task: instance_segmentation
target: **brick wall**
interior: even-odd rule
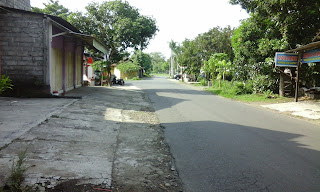
[[[47,64],[45,60],[44,30],[44,16],[25,12],[15,11],[0,16],[0,32],[1,66],[1,73],[9,76],[15,84],[26,85],[45,85],[45,73]]]
[[[30,0],[0,0],[0,5],[3,6],[9,7],[12,8],[25,10],[30,11],[31,9]]]

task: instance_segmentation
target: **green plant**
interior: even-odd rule
[[[138,77],[134,77],[130,80],[142,80]]]
[[[1,94],[8,89],[12,89],[13,86],[11,82],[13,81],[8,77],[9,76],[3,75],[2,76],[0,80],[0,94]]]
[[[118,63],[117,67],[121,72],[126,73],[136,71],[140,69],[140,65],[139,67],[138,65],[131,62],[124,62],[119,64]]]
[[[29,169],[25,166],[25,162],[27,155],[27,149],[18,154],[18,160],[15,162],[13,159],[10,176],[6,184],[6,186],[0,188],[0,191],[3,192],[37,192],[39,191],[38,187],[22,186],[22,182],[24,181],[24,174],[27,169]]]
[[[204,78],[200,77],[199,76],[197,80],[200,82],[200,85],[205,86],[209,85],[208,84],[208,81]]]
[[[268,77],[270,76],[264,75],[258,75],[252,80],[253,84],[253,93],[264,93],[264,92],[269,90],[272,86],[273,85],[273,81]]]
[[[147,78],[151,77],[151,74],[147,73],[146,73],[142,76],[147,77],[149,77]]]

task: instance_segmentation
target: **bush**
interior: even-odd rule
[[[253,93],[264,93],[266,91],[271,90],[272,86],[274,82],[273,81],[269,79],[267,75],[260,75],[256,76],[252,81],[253,83]]]
[[[8,89],[12,89],[13,85],[10,83],[12,82],[10,78],[8,76],[4,75],[3,74],[0,80],[0,94],[1,94]]]
[[[130,80],[142,80],[138,77],[134,77]]]
[[[197,78],[197,81],[200,82],[200,85],[205,86],[209,85],[208,84],[208,81],[204,78],[200,76],[200,77]]]
[[[252,82],[249,81],[245,83],[243,82],[234,82],[234,86],[233,88],[234,92],[236,95],[247,94],[252,94],[253,90],[252,86]]]

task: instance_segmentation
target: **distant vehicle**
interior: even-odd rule
[[[181,78],[181,74],[176,74],[175,76],[174,74],[174,79],[179,80]]]

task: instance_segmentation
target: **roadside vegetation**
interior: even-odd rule
[[[108,56],[109,64],[115,63],[119,64],[127,57],[132,63],[120,64],[122,70],[135,70],[139,67],[143,68],[146,75],[168,74],[171,78],[177,74],[186,74],[202,84],[206,84],[209,81],[214,82],[211,90],[232,98],[250,94],[276,96],[279,92],[279,85],[280,73],[274,69],[274,60],[275,52],[281,52],[307,44],[315,40],[320,40],[320,4],[319,0],[297,1],[241,0],[229,0],[229,4],[239,5],[250,14],[249,18],[242,21],[238,28],[214,26],[209,30],[200,34],[193,39],[186,39],[180,43],[173,40],[169,43],[172,55],[168,60],[161,52],[149,53],[143,52],[158,30],[156,22],[153,18],[145,16],[139,14],[139,10],[128,3],[120,0],[106,1],[100,3],[91,3],[87,5],[85,13],[79,12],[72,12],[54,0],[50,0],[43,9],[32,7],[33,11],[59,16],[65,19],[85,34],[92,34],[105,44],[110,51]],[[301,65],[301,85],[308,87],[320,86],[320,66],[312,63]],[[295,75],[296,68],[290,68],[291,74]],[[228,89],[223,89],[223,85],[227,85]],[[135,51],[129,53],[128,48]],[[214,86],[219,82],[218,88]]]
[[[307,1],[282,1],[256,0],[249,1],[243,0],[229,0],[231,4],[242,6],[251,16],[247,19],[243,20],[238,28],[224,27],[214,27],[208,31],[200,34],[195,39],[186,39],[182,42],[171,41],[169,45],[172,51],[171,57],[174,62],[169,69],[172,76],[176,74],[186,74],[196,81],[203,85],[207,85],[208,80],[214,83],[209,90],[215,93],[226,97],[243,99],[248,100],[259,100],[265,98],[278,98],[279,89],[280,73],[274,69],[274,57],[276,52],[283,52],[310,43],[314,40],[320,40],[320,35],[319,31],[320,27],[320,2],[316,0]],[[309,87],[320,86],[320,65],[310,64],[303,64],[301,67],[301,86]],[[295,75],[296,68],[290,68],[291,74]],[[292,78],[290,83],[295,84]]]
[[[18,158],[15,162],[14,158],[12,161],[11,172],[9,177],[5,185],[5,186],[0,187],[0,192],[37,192],[39,191],[38,187],[34,186],[23,186],[22,184],[25,178],[24,175],[26,171],[28,168],[25,164],[27,149],[18,154]]]
[[[4,75],[2,75],[0,79],[0,95],[4,92],[9,89],[12,89],[13,86],[11,82],[12,82],[10,78],[8,76]]]

